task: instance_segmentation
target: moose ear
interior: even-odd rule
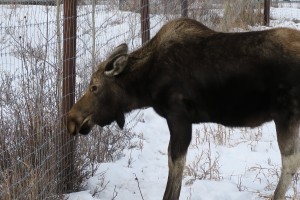
[[[112,59],[121,54],[127,54],[128,52],[128,45],[125,43],[124,43],[120,45],[115,48],[109,55],[108,59]]]
[[[123,71],[127,65],[128,59],[128,54],[122,54],[117,56],[110,62],[105,66],[105,71],[104,73],[105,75],[110,77],[118,75],[123,72]]]

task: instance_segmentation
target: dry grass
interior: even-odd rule
[[[190,17],[198,20],[212,29],[227,32],[232,31],[237,28],[241,28],[247,30],[249,26],[258,25],[263,24],[263,6],[261,2],[257,1],[237,1],[233,0],[219,1],[219,2],[212,0],[194,0],[190,6],[191,8],[189,12]]]
[[[186,167],[183,175],[189,177],[189,180],[184,184],[188,185],[192,185],[195,180],[214,180],[219,181],[223,179],[221,175],[219,170],[220,168],[219,162],[220,154],[219,156],[218,152],[216,156],[212,156],[211,148],[210,147],[210,143],[209,146],[207,150],[203,150],[200,154],[196,155],[194,161],[193,161],[188,165]]]
[[[220,26],[223,31],[229,31],[233,29],[233,28],[237,28],[248,29],[248,26],[258,25],[263,23],[263,6],[260,2],[250,1],[237,1],[229,0],[224,3],[224,16],[222,22]]]

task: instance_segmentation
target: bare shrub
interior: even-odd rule
[[[211,149],[210,144],[210,142],[207,150],[203,150],[200,154],[196,155],[195,159],[191,164],[187,165],[184,171],[184,176],[187,176],[192,177],[184,184],[188,185],[192,184],[196,180],[215,180],[217,181],[222,180],[222,176],[221,176],[219,171],[220,167],[219,162],[220,155],[218,154],[214,158],[212,155]]]
[[[271,191],[275,190],[275,189],[280,177],[280,167],[273,164],[269,162],[269,166],[267,167],[263,167],[260,165],[256,165],[252,167],[249,168],[248,171],[256,173],[255,179],[252,181],[257,181],[261,184],[264,180],[265,182],[265,190],[267,191]],[[299,187],[299,181],[300,173],[296,173],[293,177],[292,183],[290,187],[291,189],[291,193],[287,195],[287,199],[297,200],[300,196]],[[260,192],[259,196],[267,196],[265,195]]]
[[[217,124],[203,124],[201,127],[201,129],[196,129],[195,132],[195,144],[192,144],[192,147],[197,148],[198,148],[199,145],[206,143],[211,143],[209,142],[219,145],[227,145],[231,146],[231,142],[232,132],[233,132],[231,128],[227,128],[221,125]]]
[[[119,0],[118,5],[119,3],[119,9],[125,11],[139,12],[139,9],[138,9],[140,6],[140,0]]]
[[[261,1],[240,1],[228,0],[224,2],[224,13],[221,25],[221,30],[225,31],[229,31],[233,29],[234,28],[239,28],[248,29],[249,24],[251,26],[264,23],[263,22],[263,6]]]
[[[241,175],[239,175],[237,176],[238,180],[237,187],[238,191],[245,191],[246,189],[247,188],[243,186],[242,181],[242,177],[244,176]]]
[[[201,22],[207,26],[214,29],[218,29],[219,26],[221,22],[220,8],[222,4],[215,4],[213,0],[194,0],[192,4],[191,3],[189,11],[190,17],[191,17]]]
[[[56,81],[56,64],[48,60],[49,32],[41,28],[37,30],[37,34],[43,33],[39,39],[41,43],[33,42],[27,27],[27,17],[24,15],[20,22],[20,26],[15,29],[8,29],[7,32],[10,36],[9,44],[11,49],[10,56],[17,60],[20,65],[15,71],[6,73],[5,76],[1,75],[0,85],[3,85],[0,100],[1,124],[0,128],[1,136],[0,148],[1,154],[0,161],[1,165],[0,184],[1,189],[0,196],[1,199],[32,199],[50,197],[54,195],[56,199],[60,196],[55,194],[57,168],[54,166],[58,159],[54,156],[57,152],[55,139],[55,135],[60,132],[61,127],[58,125],[60,121],[60,117],[58,113],[58,90],[53,86]],[[47,153],[52,152],[52,155]]]
[[[94,163],[111,162],[117,160],[123,156],[123,150],[130,147],[130,142],[133,137],[135,137],[135,133],[133,133],[127,130],[120,130],[113,125],[108,128],[104,128],[98,127],[94,130],[87,136],[81,136],[78,138],[77,149],[78,152],[82,152],[82,154],[85,158],[89,160],[89,163]]]
[[[261,165],[257,165],[249,168],[248,171],[257,173],[256,174],[255,179],[254,181],[258,181],[260,184],[262,181],[266,181],[266,183],[265,190],[270,191],[274,190],[279,179],[280,175],[280,169],[276,166],[271,164],[270,167],[262,167]]]

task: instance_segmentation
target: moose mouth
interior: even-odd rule
[[[71,114],[68,116],[67,125],[68,132],[74,136],[78,134],[79,133],[83,135],[87,135],[91,131],[95,124],[99,125],[99,126],[103,127],[110,124],[114,121],[116,121],[118,125],[121,129],[123,129],[125,121],[125,118],[123,113],[119,113],[121,114],[118,114],[115,120],[111,119],[102,120],[97,122],[94,122],[92,114],[87,116],[82,122],[81,125],[79,122],[78,124],[75,116],[74,118]]]
[[[80,125],[73,118],[69,116],[67,120],[67,128],[69,133],[75,136],[76,135],[79,133],[85,135],[87,135],[91,130],[94,125],[93,121],[92,120],[92,116],[90,115],[86,117]]]
[[[91,115],[88,115],[90,116],[86,117],[80,126],[79,131],[80,134],[86,135],[90,132],[94,125],[93,121],[92,123]]]

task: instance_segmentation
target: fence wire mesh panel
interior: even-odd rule
[[[60,121],[61,83],[61,62],[59,48],[60,48],[58,30],[62,29],[60,16],[60,12],[57,7],[44,5],[22,5],[14,3],[13,4],[1,5],[0,42],[1,43],[0,54],[1,61],[0,68],[0,80],[1,88],[0,105],[1,121],[0,129],[1,133],[0,137],[0,199],[46,199],[59,198],[55,195],[58,179],[58,164],[60,159],[58,137],[62,129]]]
[[[64,124],[66,113],[63,109],[63,78],[71,78],[63,76],[64,53],[63,44],[64,17],[62,0],[44,1],[16,0],[6,1],[0,0],[0,134],[0,199],[8,200],[17,199],[23,200],[42,199],[63,199],[62,193],[78,190],[81,186],[82,180],[92,175],[97,167],[97,163],[113,161],[122,156],[122,151],[130,146],[132,138],[136,136],[131,130],[141,118],[141,114],[138,110],[128,114],[124,130],[120,130],[114,124],[104,128],[96,127],[88,137],[68,138]],[[76,49],[69,49],[76,52],[76,69],[75,100],[82,96],[89,83],[91,74],[97,68],[97,64],[106,57],[114,47],[124,42],[128,44],[131,50],[138,48],[141,44],[141,29],[140,0],[82,0],[77,2]],[[229,31],[236,26],[244,28],[248,25],[260,24],[263,20],[263,1],[203,0],[194,0],[190,1],[180,0],[149,0],[150,35],[153,36],[165,22],[183,15],[199,20],[208,26],[218,30]],[[62,189],[62,183],[66,183],[63,177],[71,175],[73,184],[68,190]],[[62,167],[66,159],[72,159],[72,167],[68,166]],[[65,146],[74,145],[72,152],[65,152]],[[280,2],[275,5],[281,6]]]
[[[300,5],[300,1],[286,1],[272,0],[271,8],[270,13],[271,11],[271,16],[276,19],[277,18],[278,18],[281,16],[285,16],[285,19],[293,22],[298,23],[300,22],[300,11],[299,13]],[[278,10],[281,9],[280,11]],[[276,13],[275,11],[276,9]]]

